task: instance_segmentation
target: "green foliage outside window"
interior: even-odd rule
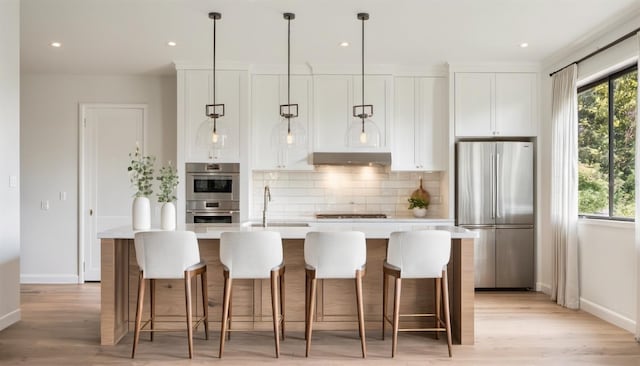
[[[635,142],[637,107],[637,69],[607,79],[581,90],[578,95],[579,139],[579,214],[633,218],[635,214]],[[613,90],[613,110],[611,122],[609,116],[609,87]],[[609,180],[610,174],[613,185],[612,211],[609,207]],[[613,149],[612,169],[610,169],[609,148]],[[610,127],[613,135],[612,144],[610,147],[609,135]]]

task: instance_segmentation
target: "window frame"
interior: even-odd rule
[[[613,216],[614,204],[615,183],[614,160],[614,134],[612,134],[613,129],[614,111],[614,103],[612,103],[614,95],[613,81],[621,76],[638,70],[638,64],[636,63],[604,76],[577,88],[577,94],[601,84],[608,84],[608,147],[609,145],[608,154],[609,165],[608,174],[608,215],[606,216],[587,214],[578,214],[579,219],[580,218],[615,221],[635,222],[635,218]],[[640,121],[636,121],[636,133],[638,133],[638,124]],[[639,147],[635,145],[635,150]],[[639,104],[636,108],[640,108]],[[578,156],[578,164],[580,162]]]

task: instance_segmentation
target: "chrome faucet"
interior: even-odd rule
[[[270,189],[268,185],[265,185],[264,189],[263,202],[263,209],[262,214],[263,212],[262,221],[262,225],[263,227],[267,227],[267,218],[268,202],[271,201],[271,196]]]

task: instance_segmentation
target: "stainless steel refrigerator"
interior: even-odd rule
[[[480,237],[475,241],[475,288],[534,288],[534,144],[530,142],[520,142],[502,141],[498,142],[478,141],[466,141],[457,143],[456,208],[457,224],[479,233]]]

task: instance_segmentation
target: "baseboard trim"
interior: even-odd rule
[[[21,309],[17,309],[1,317],[0,318],[0,331],[16,323],[21,320]]]
[[[597,317],[615,325],[631,333],[635,333],[636,327],[636,322],[613,311],[595,303],[580,297],[580,309]]]
[[[76,275],[40,275],[22,274],[20,277],[21,284],[75,284],[79,283],[79,277]]]
[[[539,282],[537,282],[536,285],[536,291],[545,293],[546,294],[550,295],[551,293],[551,286],[547,284]]]

